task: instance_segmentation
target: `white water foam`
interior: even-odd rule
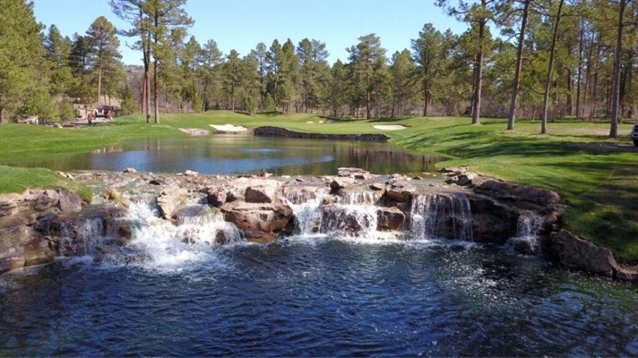
[[[113,265],[133,265],[166,271],[185,270],[197,263],[214,262],[216,258],[216,248],[222,245],[231,245],[245,242],[240,232],[233,224],[225,222],[220,215],[209,214],[182,218],[176,225],[160,218],[155,203],[136,202],[131,204],[128,216],[117,220],[124,220],[131,230],[131,240],[123,246],[117,244],[117,238],[104,236],[104,219],[94,219],[88,220],[78,228],[75,242],[69,239],[71,233],[67,233],[67,238],[62,240],[60,251],[63,256],[83,256],[82,260],[89,258]]]
[[[321,226],[322,218],[322,213],[320,206],[323,200],[323,196],[318,196],[318,197],[303,199],[293,200],[283,197],[284,201],[291,207],[295,217],[295,232],[299,235],[315,235]]]
[[[130,206],[130,216],[133,223],[132,228],[132,240],[127,246],[135,251],[141,252],[145,255],[144,266],[179,269],[188,264],[212,260],[215,255],[213,248],[221,244],[217,241],[218,237],[227,244],[242,242],[241,233],[234,225],[226,222],[218,215],[209,215],[185,218],[175,225],[158,217],[157,210],[153,204],[143,203],[136,203]]]
[[[414,238],[419,239],[424,239],[440,237],[445,225],[452,224],[451,233],[455,239],[467,241],[473,241],[471,208],[469,198],[465,195],[443,196],[433,194],[431,195],[419,195],[412,199],[411,213],[410,230]]]
[[[540,244],[538,237],[538,231],[540,230],[543,221],[541,217],[531,212],[524,212],[519,217],[517,223],[517,235],[509,239],[507,246],[521,253],[532,254],[538,252]]]

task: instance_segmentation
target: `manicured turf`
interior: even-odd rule
[[[609,124],[568,120],[549,124],[549,134],[540,136],[540,121],[518,121],[516,131],[506,131],[506,119],[482,119],[482,126],[471,126],[469,118],[413,118],[374,121],[358,120],[333,120],[309,114],[248,116],[227,111],[216,111],[199,114],[164,114],[160,125],[147,125],[139,115],[120,118],[111,123],[76,129],[65,129],[11,124],[0,126],[0,162],[12,164],[27,156],[31,159],[48,159],[56,156],[82,152],[114,144],[127,138],[170,136],[187,136],[177,128],[201,128],[211,130],[209,124],[228,124],[243,125],[250,128],[267,125],[278,126],[297,131],[328,133],[380,133],[384,131],[372,128],[378,124],[404,124],[408,129],[397,131],[385,131],[392,141],[413,151],[441,154],[451,159],[438,166],[469,165],[471,170],[514,182],[552,189],[560,193],[571,207],[565,215],[566,226],[575,233],[612,249],[618,259],[630,263],[638,263],[638,152],[628,139],[631,124],[621,124],[618,140],[607,139]],[[0,192],[19,192],[24,188],[6,179],[16,174],[4,167],[0,167]],[[46,187],[47,179],[37,180]]]

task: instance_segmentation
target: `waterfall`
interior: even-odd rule
[[[323,200],[323,197],[317,197],[296,203],[284,197],[284,199],[292,209],[295,219],[295,232],[300,235],[309,235],[316,234],[321,225],[322,213],[320,206]]]
[[[68,223],[64,223],[61,229],[61,235],[59,253],[62,256],[90,256],[95,255],[106,239],[104,233],[104,223],[102,218],[92,218],[86,220],[75,229]]]
[[[329,235],[338,237],[376,239],[382,235],[377,230],[377,210],[375,204],[380,200],[382,193],[346,191],[342,191],[339,195],[335,197],[333,203],[324,202],[329,196],[328,191],[322,192],[307,191],[302,188],[285,192],[283,198],[292,209],[295,217],[295,233],[302,236],[321,235]]]
[[[439,195],[435,194],[429,195],[416,195],[412,201],[411,211],[410,230],[414,238],[423,239],[441,237],[453,238],[468,241],[473,241],[471,206],[469,198],[464,195]]]
[[[412,199],[411,213],[410,230],[414,239],[423,239],[434,236],[437,211],[430,208],[432,202],[431,198],[426,195],[418,195]]]
[[[214,247],[224,244],[230,244],[244,241],[240,232],[233,224],[225,222],[221,216],[206,210],[199,210],[205,215],[188,216],[180,218],[176,225],[159,217],[158,209],[154,203],[136,202],[131,204],[127,215],[121,218],[113,219],[98,218],[87,219],[73,231],[68,227],[63,227],[59,251],[61,256],[90,256],[97,261],[104,261],[114,264],[140,263],[160,267],[173,267],[188,263],[209,260]],[[130,233],[130,237],[122,237],[120,228]]]
[[[539,247],[538,234],[543,222],[542,218],[538,215],[531,212],[524,212],[518,217],[517,224],[517,235],[509,239],[508,246],[520,253],[527,254],[533,254],[537,252]]]
[[[318,192],[313,190],[302,187],[292,191],[293,186],[284,191],[282,199],[290,206],[293,211],[295,219],[295,233],[304,236],[317,234],[321,225],[322,216],[322,212],[320,207],[324,199],[328,193],[328,190]]]
[[[209,214],[183,218],[175,225],[159,217],[156,207],[151,203],[134,203],[130,209],[130,217],[132,229],[132,239],[127,246],[135,251],[143,253],[145,257],[158,266],[180,265],[187,262],[207,261],[211,254],[211,248],[222,244],[235,243],[243,241],[240,231],[232,224],[225,222],[220,215]]]

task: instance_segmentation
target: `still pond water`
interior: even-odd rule
[[[192,170],[205,174],[231,174],[269,172],[278,175],[335,175],[338,167],[360,167],[376,174],[390,174],[394,173],[417,174],[434,171],[434,164],[442,158],[408,153],[403,149],[392,144],[351,141],[310,140],[277,138],[264,138],[248,136],[217,136],[178,138],[161,138],[127,141],[120,145],[103,148],[89,153],[38,160],[26,158],[19,162],[9,164],[27,167],[44,167],[54,170],[64,171],[73,170],[104,170],[119,171],[131,167],[143,172],[177,173]]]

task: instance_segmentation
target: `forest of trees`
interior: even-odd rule
[[[224,109],[248,112],[293,112],[316,113],[337,117],[376,118],[415,116],[472,115],[472,123],[479,124],[481,116],[508,117],[508,129],[514,129],[516,118],[540,118],[546,131],[545,121],[567,117],[610,119],[610,137],[617,136],[617,123],[623,118],[638,117],[638,0],[436,0],[442,12],[467,24],[467,31],[459,34],[439,29],[428,23],[416,31],[410,47],[389,55],[376,34],[363,35],[349,48],[347,60],[328,63],[327,45],[319,40],[306,38],[295,44],[289,39],[275,39],[268,45],[262,42],[246,55],[233,50],[226,54],[222,53],[213,39],[197,39],[187,32],[194,22],[185,10],[186,0],[108,0],[115,16],[125,21],[130,27],[116,30],[107,17],[96,18],[84,34],[62,35],[54,24],[46,29],[35,20],[31,2],[24,0],[4,0],[0,12],[0,123],[35,114],[52,120],[67,120],[73,117],[73,103],[94,104],[105,95],[120,98],[124,113],[143,112],[148,121],[160,122],[160,112],[195,112]],[[130,38],[142,61],[139,67],[123,66],[119,50],[120,44],[116,34]]]

